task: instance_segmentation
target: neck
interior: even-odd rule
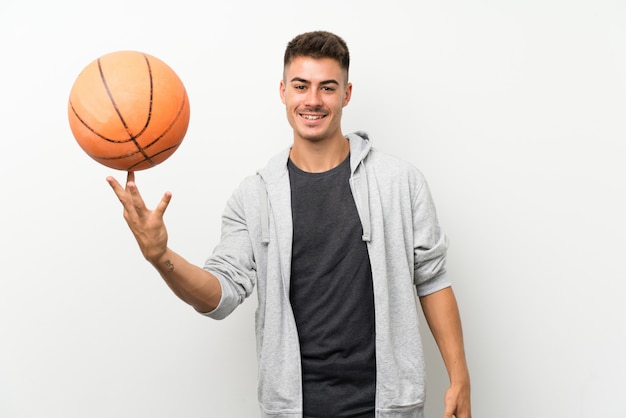
[[[296,138],[290,151],[290,158],[295,165],[300,169],[307,172],[316,173],[324,172],[332,169],[336,167],[344,161],[350,151],[349,142],[345,137],[341,136],[332,140],[316,142],[307,140],[300,138]]]

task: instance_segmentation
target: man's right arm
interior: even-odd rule
[[[211,273],[197,266],[190,263],[171,249],[167,248],[165,252],[157,260],[149,260],[159,273],[166,283],[179,298],[190,305],[199,312],[206,313],[213,311],[218,305],[220,301],[222,292],[218,279]]]
[[[136,240],[144,257],[155,267],[167,284],[177,296],[200,312],[207,313],[215,309],[221,300],[222,290],[218,280],[214,275],[203,269],[190,263],[167,246],[168,236],[163,217],[171,198],[171,193],[166,192],[154,211],[147,208],[135,184],[133,172],[129,172],[125,189],[112,177],[106,177],[108,182],[122,204],[124,211],[124,217]]]

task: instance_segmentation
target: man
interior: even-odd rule
[[[343,39],[331,33],[320,31],[298,35],[286,47],[280,95],[293,131],[293,145],[273,158],[264,169],[244,180],[228,202],[223,217],[221,241],[202,268],[192,265],[168,247],[163,215],[172,197],[167,192],[154,210],[147,209],[136,187],[133,172],[129,173],[125,189],[111,177],[106,178],[123,205],[125,218],[145,258],[153,264],[174,293],[197,310],[212,318],[223,319],[250,295],[256,284],[259,299],[256,320],[260,410],[263,417],[423,417],[424,398],[424,366],[419,333],[417,295],[444,360],[451,383],[445,397],[445,417],[470,418],[470,385],[456,300],[445,274],[446,240],[437,223],[435,210],[425,179],[411,165],[374,149],[363,131],[344,136],[341,129],[342,110],[350,101],[353,85],[348,81],[349,51]]]

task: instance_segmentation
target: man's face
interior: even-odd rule
[[[301,139],[318,142],[333,137],[343,137],[341,130],[341,119],[343,107],[347,105],[351,96],[352,86],[347,80],[347,72],[341,69],[340,65],[336,60],[328,58],[316,59],[309,57],[295,57],[284,70],[284,77],[280,84],[280,93],[282,102],[286,105],[287,118],[294,131],[294,140]]]

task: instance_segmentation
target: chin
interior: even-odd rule
[[[310,129],[304,128],[306,129],[300,129],[296,131],[297,136],[305,140],[313,142],[318,142],[324,140],[328,135],[326,131],[321,131],[318,129]]]
[[[327,138],[327,136],[322,134],[317,135],[311,134],[310,135],[304,134],[300,134],[299,136],[303,139],[310,142],[320,142]]]

